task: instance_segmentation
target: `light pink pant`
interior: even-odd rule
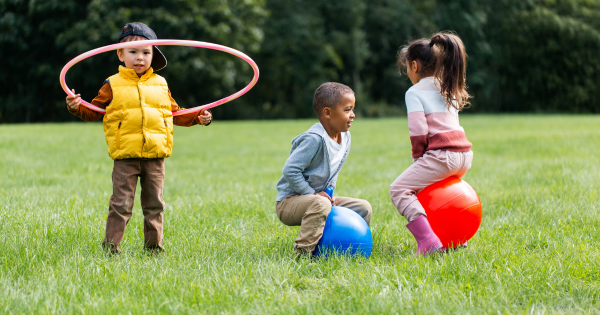
[[[471,167],[473,156],[473,152],[457,152],[441,150],[426,151],[423,156],[419,158],[394,181],[390,187],[390,193],[392,201],[400,213],[410,222],[422,215],[426,214],[415,194],[427,186],[451,176],[456,176],[460,177],[464,176]]]

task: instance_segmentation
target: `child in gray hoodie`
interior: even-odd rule
[[[309,130],[293,139],[290,155],[283,168],[283,175],[277,183],[278,194],[276,202],[276,211],[281,222],[289,226],[301,226],[299,234],[295,241],[294,250],[299,255],[311,255],[323,234],[326,218],[334,205],[348,208],[359,214],[369,225],[372,213],[372,208],[369,202],[365,200],[346,197],[331,197],[324,191],[329,187],[335,189],[337,177],[350,151],[351,139],[349,129],[354,118],[355,95],[353,91],[348,86],[338,83],[329,82],[323,84],[316,90],[313,101],[313,107],[320,122],[312,126]]]

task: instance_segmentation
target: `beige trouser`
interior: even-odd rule
[[[145,247],[149,249],[157,249],[162,251],[163,233],[163,212],[165,208],[165,204],[162,198],[165,173],[163,157],[155,159],[129,159],[115,160],[112,177],[113,185],[113,194],[110,199],[106,228],[106,235],[102,245],[107,249],[113,252],[120,252],[120,244],[123,238],[126,226],[131,217],[138,177],[140,178],[141,192],[141,204],[144,217],[144,231]]]
[[[332,206],[331,202],[325,197],[317,195],[291,195],[276,203],[276,211],[281,222],[289,226],[301,226],[299,234],[295,241],[294,250],[299,253],[311,253],[322,236],[328,214],[331,210]],[[345,207],[354,211],[362,217],[369,225],[372,214],[372,208],[369,202],[365,200],[346,197],[335,197],[337,206]]]
[[[424,188],[434,183],[452,176],[463,177],[470,168],[473,157],[473,152],[457,152],[441,150],[426,151],[423,156],[419,158],[407,169],[391,184],[390,189],[391,198],[399,213],[405,217],[410,222],[422,215],[425,215],[425,211],[415,195]]]

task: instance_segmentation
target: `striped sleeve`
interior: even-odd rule
[[[406,93],[405,98],[405,102],[407,107],[409,131],[412,148],[412,157],[415,159],[422,157],[427,148],[428,142],[428,126],[423,105],[413,90],[409,89]]]

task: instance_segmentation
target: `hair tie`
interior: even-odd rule
[[[434,45],[435,44],[431,41],[429,44],[429,47],[433,47]]]

